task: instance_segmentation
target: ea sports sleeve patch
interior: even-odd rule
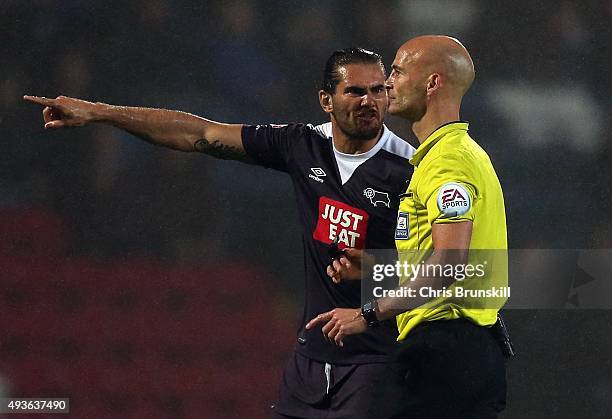
[[[438,208],[441,213],[441,218],[447,218],[460,216],[466,214],[471,208],[471,198],[467,189],[459,183],[449,182],[438,189],[437,202]]]
[[[426,204],[428,215],[429,224],[440,223],[448,223],[474,220],[474,214],[473,207],[476,197],[475,188],[471,185],[467,183],[459,181],[447,181],[433,191]]]
[[[460,155],[452,154],[447,154],[431,161],[424,169],[424,175],[419,182],[416,190],[419,200],[427,209],[427,218],[430,225],[437,223],[449,223],[474,220],[474,206],[477,201],[479,187],[477,179],[470,167],[464,162]]]

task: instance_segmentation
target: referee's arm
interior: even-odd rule
[[[424,266],[429,264],[441,266],[452,265],[461,265],[467,262],[470,243],[472,235],[473,221],[466,220],[461,222],[449,223],[433,223],[432,228],[432,234],[433,254],[425,261]],[[378,299],[377,319],[381,320],[393,318],[399,314],[427,303],[432,298],[420,297],[411,297],[404,299],[397,297],[387,297]],[[403,285],[417,290],[424,287],[438,290],[453,283],[455,278],[418,276],[413,280]]]
[[[220,158],[226,159],[247,160],[241,137],[242,124],[226,124],[213,121],[185,112],[165,109],[119,106],[102,103],[96,103],[68,97],[60,96],[55,99],[25,95],[24,100],[44,106],[43,115],[46,129],[52,129],[81,126],[93,122],[109,124],[126,131],[153,144],[185,152],[198,151]]]
[[[425,265],[450,265],[464,264],[467,260],[472,233],[473,221],[467,220],[453,223],[433,223],[432,228],[432,239],[434,250],[433,254],[425,261]],[[360,309],[346,308],[337,308],[319,315],[307,322],[306,329],[311,329],[318,325],[322,325],[322,331],[330,341],[342,347],[344,337],[365,332],[368,327]],[[404,312],[418,307],[430,301],[432,297],[420,297],[418,291],[414,297],[387,297],[377,299],[376,318],[380,320],[391,319]],[[402,285],[418,290],[421,286],[433,289],[440,289],[451,284],[455,278],[419,276],[412,281],[408,281]]]

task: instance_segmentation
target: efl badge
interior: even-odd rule
[[[438,207],[443,214],[445,218],[453,217],[462,215],[468,212],[471,207],[471,201],[469,193],[465,187],[456,183],[447,183],[439,189],[437,200]]]
[[[409,237],[409,226],[408,222],[409,218],[409,214],[404,212],[399,212],[397,217],[397,221],[395,233],[395,240],[407,240]]]

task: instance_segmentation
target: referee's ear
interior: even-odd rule
[[[333,102],[332,95],[324,90],[320,90],[319,93],[319,101],[322,108],[324,112],[328,113],[332,113],[333,111]]]

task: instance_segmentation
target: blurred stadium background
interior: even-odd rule
[[[316,95],[326,57],[335,49],[356,45],[380,51],[389,65],[400,43],[417,34],[444,33],[460,37],[475,59],[477,79],[464,104],[463,118],[471,121],[472,135],[489,151],[505,190],[511,248],[611,248],[612,110],[612,1],[526,1],[500,2],[468,0],[361,1],[191,1],[3,0],[1,17],[0,130],[0,395],[71,397],[73,417],[159,417],[264,418],[273,401],[283,365],[292,346],[301,304],[302,277],[300,231],[290,182],[284,175],[235,163],[155,148],[114,129],[98,126],[58,132],[43,132],[39,108],[21,101],[23,93],[53,97],[62,94],[119,104],[175,108],[227,122],[325,122]],[[612,312],[603,310],[544,311],[512,310],[506,314],[519,354],[510,362],[507,418],[612,418]],[[408,126],[391,117],[387,124],[415,144]]]

